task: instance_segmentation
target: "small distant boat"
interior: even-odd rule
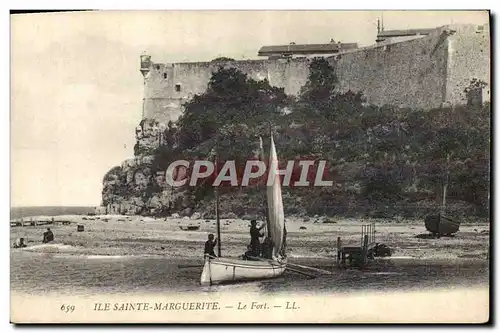
[[[445,211],[446,207],[446,202],[447,190],[449,178],[449,167],[447,167],[446,179],[445,183],[443,187],[443,199],[440,213],[426,216],[424,222],[426,229],[430,232],[435,236],[450,236],[459,231],[460,222],[446,215]],[[449,165],[450,154],[447,158],[447,165]]]
[[[267,187],[267,201],[268,231],[275,243],[272,259],[255,258],[258,260],[245,260],[241,259],[220,257],[220,247],[219,249],[219,257],[205,256],[205,261],[201,277],[201,285],[210,285],[226,283],[232,283],[251,280],[260,280],[274,278],[283,274],[287,268],[287,259],[285,255],[285,228],[284,211],[279,177],[274,177],[274,181],[272,185]],[[273,139],[271,134],[270,161],[277,161],[277,155]],[[218,197],[216,192],[216,210],[217,222],[218,228],[220,224],[218,216]],[[218,245],[220,246],[220,232],[218,229]],[[261,153],[262,151],[262,142],[261,144]]]
[[[199,230],[200,226],[180,226],[180,229],[186,231],[192,231]]]

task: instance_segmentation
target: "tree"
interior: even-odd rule
[[[223,57],[220,57],[213,59],[212,62],[221,62],[234,61],[234,59],[233,58]]]
[[[271,86],[267,80],[255,81],[237,69],[220,67],[212,76],[208,84],[206,92],[194,96],[192,100],[184,104],[185,111],[178,121],[178,132],[180,145],[185,148],[192,148],[207,140],[215,138],[217,131],[226,124],[246,123],[254,125],[275,119],[279,116],[281,109],[286,105],[287,99],[284,89]]]
[[[467,105],[470,106],[474,106],[482,104],[482,94],[483,90],[487,85],[487,83],[481,80],[476,79],[478,78],[473,78],[469,84],[464,90],[467,100]]]
[[[338,79],[335,73],[335,70],[325,58],[316,58],[311,61],[309,68],[308,82],[301,88],[299,96],[302,101],[310,104],[314,107],[319,108],[327,107],[330,103],[331,98],[335,95],[336,90],[336,86],[338,83]]]
[[[305,112],[308,118],[314,117],[318,117],[331,121],[335,120],[339,114],[344,114],[351,115],[358,112],[364,100],[361,92],[356,92],[348,91],[343,93],[339,91],[337,86],[339,81],[334,68],[325,58],[314,58],[309,65],[309,71],[308,80],[305,85],[301,88],[299,95],[299,103],[302,107],[302,112]]]

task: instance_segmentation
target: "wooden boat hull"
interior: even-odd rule
[[[216,258],[206,257],[201,277],[201,285],[211,285],[243,281],[257,280],[274,278],[283,274],[286,268],[286,261],[278,262],[279,261],[269,260],[256,261],[226,258]]]
[[[188,226],[186,227],[180,226],[180,229],[184,231],[194,231],[199,230],[200,227],[198,226]]]
[[[425,217],[425,226],[428,231],[434,234],[441,235],[451,235],[459,231],[460,222],[452,219],[446,216],[439,214],[434,215],[430,215]]]

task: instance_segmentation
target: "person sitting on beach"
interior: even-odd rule
[[[26,244],[24,242],[24,238],[20,238],[18,239],[17,239],[13,246],[15,248],[22,248],[26,247]]]
[[[54,240],[54,235],[50,228],[47,228],[47,230],[43,235],[43,243],[48,243]]]
[[[260,248],[260,237],[261,237],[265,236],[259,231],[267,224],[265,223],[263,224],[259,227],[257,227],[257,223],[256,220],[251,220],[251,224],[250,231],[251,240],[250,245],[252,249],[253,255],[254,256],[258,257],[260,254],[261,249]]]
[[[213,234],[209,234],[208,237],[208,239],[205,244],[204,255],[210,255],[208,256],[216,257],[214,250],[217,243],[217,239],[214,240],[214,236]]]
[[[268,259],[272,259],[274,243],[270,237],[266,237],[263,242],[262,244],[261,257]]]

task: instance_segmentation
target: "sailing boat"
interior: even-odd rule
[[[273,138],[271,133],[271,140],[269,161],[272,183],[268,184],[266,193],[267,199],[267,207],[268,233],[271,237],[274,243],[272,259],[258,258],[260,260],[245,260],[241,259],[220,257],[220,247],[219,249],[219,257],[205,256],[205,261],[201,277],[201,285],[211,285],[242,281],[267,279],[277,277],[283,274],[287,267],[287,260],[284,254],[285,242],[285,230],[284,211],[282,199],[280,179],[276,172],[278,160]],[[219,224],[218,211],[217,206],[216,211],[218,226]],[[220,236],[219,234],[218,245],[220,246]],[[261,144],[261,154],[263,149]]]
[[[446,215],[446,203],[447,191],[449,179],[449,165],[450,155],[448,155],[447,160],[447,167],[446,178],[445,183],[443,187],[443,195],[441,209],[439,214],[435,215],[430,215],[426,216],[424,221],[426,229],[434,235],[439,237],[440,236],[450,236],[458,231],[460,226],[460,222],[453,219]]]

